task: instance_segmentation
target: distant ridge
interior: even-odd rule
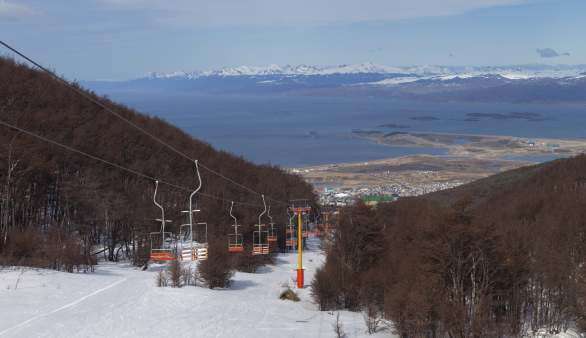
[[[586,65],[551,65],[539,64],[500,66],[435,66],[431,65],[391,67],[372,63],[362,63],[351,65],[323,66],[305,65],[242,66],[217,70],[163,73],[150,73],[144,77],[123,81],[91,81],[81,83],[99,93],[108,95],[123,91],[142,92],[194,93],[207,94],[265,95],[280,94],[334,96],[379,96],[423,100],[446,101],[519,102],[586,102]]]
[[[572,76],[579,76],[586,72],[586,65],[547,65],[543,64],[499,66],[452,66],[432,65],[410,66],[388,66],[369,62],[357,64],[347,64],[328,66],[306,65],[287,65],[281,66],[274,64],[263,66],[247,66],[227,67],[215,70],[195,71],[179,71],[167,73],[153,72],[149,73],[143,78],[160,79],[180,78],[195,79],[203,77],[260,76],[286,75],[301,76],[307,76],[357,74],[406,74],[420,76],[455,76],[468,77],[482,75],[500,75],[506,78],[515,79],[537,77],[545,77],[558,78]]]

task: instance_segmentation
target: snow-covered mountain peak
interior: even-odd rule
[[[511,80],[548,77],[553,78],[559,78],[576,76],[586,71],[586,65],[527,65],[505,66],[441,66],[435,65],[407,66],[393,67],[367,62],[358,64],[347,64],[330,66],[298,65],[286,65],[282,66],[274,64],[266,66],[247,66],[227,67],[215,70],[185,72],[181,71],[166,73],[149,73],[146,78],[155,79],[195,79],[205,77],[230,77],[247,76],[251,77],[270,76],[317,76],[363,74],[373,74],[388,75],[392,77],[399,76],[443,79],[450,78],[465,78],[489,75],[498,75]]]
[[[318,75],[349,74],[380,74],[399,73],[404,72],[404,69],[397,67],[391,67],[374,64],[375,63],[366,63],[347,65],[323,66],[303,65],[289,65],[281,66],[274,64],[266,66],[247,66],[227,67],[216,70],[187,72],[181,71],[166,73],[151,72],[147,76],[148,78],[157,79],[186,78],[190,79],[207,76],[219,76],[223,77],[238,76],[256,76],[279,75],[299,75],[303,76]]]

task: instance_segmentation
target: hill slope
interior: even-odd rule
[[[380,205],[375,211],[363,205],[344,210],[340,216],[338,232],[324,269],[318,272],[315,284],[319,289],[318,298],[324,308],[346,307],[350,308],[367,307],[392,319],[401,335],[412,336],[428,335],[441,337],[504,336],[521,336],[533,331],[560,332],[573,325],[585,329],[586,279],[586,155],[510,171],[449,190],[418,197],[400,199],[396,202]]]
[[[85,246],[100,244],[113,248],[139,239],[138,247],[147,244],[145,234],[160,228],[153,220],[161,215],[152,202],[154,182],[105,165],[96,161],[45,143],[2,126],[0,137],[0,227],[4,240],[0,242],[0,251],[5,256],[15,255],[26,260],[34,261],[33,257],[46,256],[52,245],[64,234],[82,239]],[[4,59],[0,60],[0,119],[45,137],[138,172],[189,189],[197,184],[193,162],[181,157],[164,146],[55,81],[48,75]],[[293,198],[313,198],[312,188],[299,177],[290,175],[277,167],[256,165],[227,153],[214,150],[210,145],[195,139],[161,119],[146,116],[103,98],[97,98],[109,107],[181,152],[239,183],[273,198],[272,211],[278,224],[286,221],[286,205],[274,201],[287,201]],[[235,205],[235,214],[244,228],[246,243],[251,241],[251,228],[262,209],[261,197],[207,171],[203,171],[203,192],[210,197],[198,197],[198,221],[208,221],[211,238],[227,242],[226,235],[232,222],[228,214],[231,201],[248,203],[254,206]],[[167,218],[174,220],[169,230],[177,232],[177,225],[185,222],[179,211],[186,209],[189,193],[161,184],[158,198],[165,204]],[[40,233],[43,245],[31,245]]]

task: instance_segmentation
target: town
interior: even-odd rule
[[[414,184],[402,183],[383,184],[376,186],[352,187],[342,187],[334,188],[324,187],[318,190],[319,198],[321,204],[327,206],[346,206],[354,204],[356,201],[361,200],[368,205],[375,205],[380,202],[384,202],[393,201],[401,197],[415,196],[456,187],[465,183],[461,181],[451,181],[449,182],[435,182],[424,184]]]

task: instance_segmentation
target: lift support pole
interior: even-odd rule
[[[302,210],[297,210],[298,220],[298,231],[297,235],[298,243],[298,260],[297,267],[298,265],[297,272],[297,288],[304,288],[304,272],[302,263],[303,249],[303,240],[302,231],[303,227],[302,216]]]
[[[297,249],[298,255],[297,270],[297,288],[304,288],[304,272],[302,259],[303,257],[303,216],[306,212],[307,215],[312,210],[307,200],[292,200],[289,210],[293,211],[294,215],[297,215],[297,227],[298,225],[297,234]]]

